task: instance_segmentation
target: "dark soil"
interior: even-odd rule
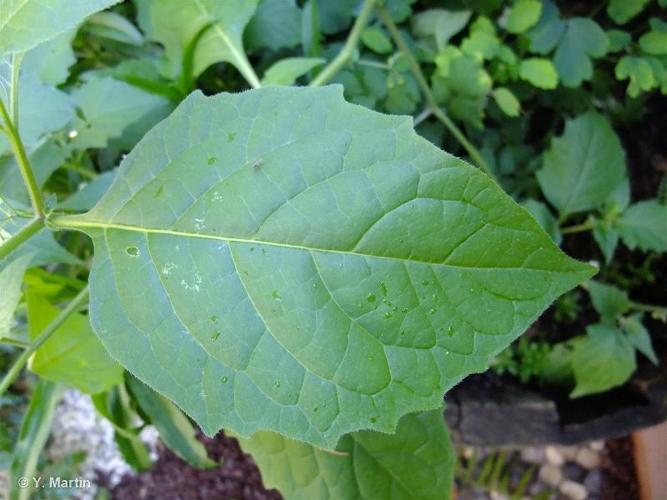
[[[119,484],[111,490],[111,498],[118,500],[154,499],[159,500],[222,500],[230,499],[243,500],[281,500],[282,496],[275,490],[267,490],[264,486],[259,472],[251,457],[241,451],[235,439],[227,437],[222,432],[212,439],[200,437],[212,459],[223,462],[220,467],[208,470],[195,469],[162,446],[159,450],[159,459],[150,470],[134,476],[126,475]]]
[[[602,500],[639,500],[639,491],[633,456],[633,447],[631,439],[627,437],[616,439],[607,441],[606,446],[607,453],[603,466],[603,477],[601,497]]]

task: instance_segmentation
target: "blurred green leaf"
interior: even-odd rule
[[[438,50],[442,50],[446,45],[450,38],[457,34],[466,26],[471,15],[471,11],[451,11],[443,9],[430,9],[418,13],[411,18],[412,28],[415,36],[433,39]]]
[[[377,53],[382,54],[386,54],[392,51],[393,46],[390,40],[383,30],[377,27],[366,27],[361,34],[361,40],[368,48]]]
[[[648,331],[641,322],[642,317],[641,313],[627,317],[624,317],[619,319],[621,327],[626,333],[626,337],[632,346],[646,356],[654,365],[658,365],[659,361],[652,344],[652,342]]]
[[[256,10],[249,22],[244,34],[244,40],[249,50],[264,48],[276,50],[298,46],[301,41],[302,11],[296,4],[294,0],[260,0]]]
[[[551,146],[543,155],[543,168],[537,172],[537,179],[546,197],[559,211],[561,220],[571,214],[601,207],[626,179],[625,154],[619,139],[605,118],[594,112],[589,112],[574,119],[566,121],[563,136],[552,139]]]
[[[128,374],[127,381],[128,387],[143,412],[150,418],[150,422],[158,431],[163,442],[177,455],[195,467],[205,469],[217,467],[217,463],[209,458],[203,444],[196,439],[196,430],[185,415],[172,403],[133,376]]]
[[[542,9],[542,3],[538,0],[515,0],[515,2],[511,5],[503,16],[507,31],[514,34],[518,34],[526,32],[529,28],[533,27],[538,21],[540,17]]]
[[[554,66],[550,60],[543,58],[529,58],[521,61],[519,69],[519,74],[522,79],[527,81],[536,87],[547,90],[556,88],[558,83],[558,75]]]
[[[650,1],[651,0],[609,0],[607,7],[607,13],[612,20],[619,24],[624,24],[641,12]]]
[[[573,398],[603,392],[625,383],[636,369],[634,348],[619,329],[613,326],[601,323],[587,326],[587,335],[576,339],[573,343],[573,349],[571,357],[571,364],[576,382],[576,386],[570,395]]]
[[[594,307],[601,317],[608,320],[613,320],[617,317],[624,314],[630,310],[631,303],[627,293],[617,287],[596,281],[591,280],[586,284]]]
[[[507,115],[511,117],[518,117],[521,108],[520,103],[514,94],[508,89],[504,87],[499,87],[493,90],[492,94],[500,109]]]
[[[667,206],[662,204],[656,199],[639,202],[630,206],[619,218],[615,226],[624,242],[630,249],[639,248],[644,251],[654,250],[660,252],[667,252]]]
[[[29,366],[33,372],[48,380],[65,383],[87,394],[95,394],[109,389],[123,380],[123,368],[110,357],[91,328],[88,316],[77,312],[70,315],[65,321],[32,356]],[[31,338],[35,339],[60,312],[58,308],[50,304],[48,300],[29,288],[26,294],[29,327]]]
[[[265,74],[262,80],[262,85],[293,85],[297,78],[306,74],[312,69],[321,65],[326,61],[321,58],[286,58],[278,61],[266,70]]]

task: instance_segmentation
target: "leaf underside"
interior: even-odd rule
[[[491,357],[515,339],[554,298],[592,275],[592,269],[563,255],[533,219],[484,174],[435,147],[415,134],[410,118],[384,115],[344,102],[340,86],[313,89],[276,87],[210,97],[195,92],[167,119],[153,129],[124,160],[114,183],[100,203],[86,215],[61,217],[60,225],[85,231],[94,239],[95,255],[91,279],[91,322],[108,351],[136,376],[178,404],[211,435],[222,427],[246,437],[258,430],[268,430],[331,449],[342,435],[362,428],[392,432],[403,414],[440,407],[443,393],[469,373],[485,370]]]

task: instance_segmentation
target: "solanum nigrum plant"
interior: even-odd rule
[[[4,0],[0,6],[0,106],[2,117],[2,245],[0,249],[0,337],[23,350],[0,384],[3,393],[26,365],[40,377],[12,460],[12,480],[32,474],[64,383],[92,395],[97,410],[115,425],[120,451],[139,470],[151,464],[132,422],[135,411],[158,428],[166,444],[198,467],[213,466],[183,412],[210,436],[224,428],[254,456],[266,483],[292,498],[446,498],[450,494],[454,461],[442,416],[443,394],[467,375],[487,368],[491,358],[518,337],[555,298],[594,275],[594,268],[567,257],[527,211],[501,190],[482,156],[440,106],[409,45],[394,23],[400,2],[363,1],[347,37],[327,64],[316,48],[319,38],[306,29],[304,57],[275,60],[259,79],[244,50],[243,34],[250,22],[255,44],[275,43],[254,16],[257,0],[136,0],[136,13],[144,34],[116,12],[100,12],[117,0]],[[346,101],[342,85],[328,85],[352,60],[361,37],[370,46],[384,43],[385,28],[401,52],[396,73],[410,72],[431,113],[445,125],[479,168],[446,153],[413,131],[413,118],[379,113]],[[194,87],[210,84],[206,69],[222,62],[236,69],[251,90],[205,95]],[[95,53],[94,63],[69,80],[67,58],[72,46]],[[112,164],[128,148],[115,173],[91,175],[90,164]],[[75,174],[90,181],[83,190],[62,189]],[[308,87],[286,86],[310,73]],[[92,15],[73,43],[75,27]],[[159,55],[147,39],[163,45]],[[28,490],[12,490],[15,497],[27,496]]]

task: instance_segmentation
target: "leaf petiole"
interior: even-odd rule
[[[376,10],[380,18],[387,28],[391,36],[399,49],[407,59],[410,69],[416,79],[418,84],[433,115],[444,125],[463,147],[477,166],[490,177],[495,180],[495,176],[477,148],[470,142],[459,128],[439,106],[423,73],[411,50],[405,42],[396,25],[389,14],[384,7],[377,5]]]
[[[365,0],[362,8],[352,28],[342,49],[330,63],[311,81],[310,86],[315,87],[327,84],[342,68],[351,58],[358,44],[362,32],[367,23],[374,6],[376,0]]]

